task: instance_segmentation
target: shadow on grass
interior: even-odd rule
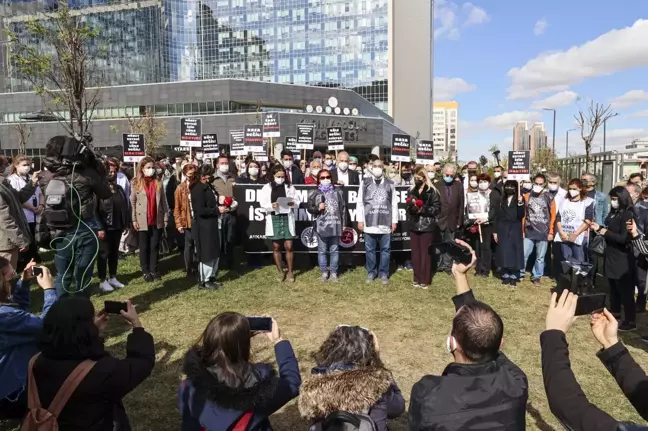
[[[532,403],[529,402],[527,405],[526,410],[531,417],[534,421],[537,428],[541,431],[556,431],[556,429],[546,422],[539,411],[534,407]]]

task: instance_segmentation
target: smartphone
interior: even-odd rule
[[[593,294],[581,296],[578,297],[575,315],[578,316],[588,315],[597,312],[599,312],[604,309],[606,302],[606,293],[597,293]]]
[[[120,314],[121,311],[127,311],[127,306],[126,302],[116,301],[105,301],[104,304],[104,310],[109,314]]]
[[[472,260],[472,255],[468,249],[468,248],[462,246],[453,241],[448,241],[441,243],[435,243],[430,246],[430,254],[437,254],[433,252],[437,249],[440,254],[449,254],[452,259],[458,263],[468,265]]]
[[[250,331],[255,332],[272,332],[272,319],[268,317],[247,317],[250,327]]]
[[[43,268],[39,266],[33,266],[31,272],[32,270],[32,274],[34,277],[38,277],[38,276],[43,274]]]

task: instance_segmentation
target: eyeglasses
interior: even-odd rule
[[[332,178],[329,176],[323,176],[319,178],[321,179],[319,180],[330,179]]]

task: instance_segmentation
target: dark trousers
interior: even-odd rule
[[[473,247],[476,253],[478,259],[476,271],[477,274],[489,275],[491,269],[493,256],[492,253],[492,237],[494,229],[492,225],[481,225],[482,237],[480,242],[479,233],[476,234],[476,246]]]
[[[561,262],[563,259],[563,255],[562,251],[561,242],[555,241],[551,243],[551,248],[552,252],[551,255],[552,263],[550,267],[552,272],[551,275],[555,280],[559,280],[558,279],[562,273],[562,267]]]
[[[439,256],[438,259],[437,271],[440,272],[447,271],[451,271],[453,263],[452,259],[449,254],[445,253]],[[448,229],[444,229],[446,230],[441,230],[441,239],[440,237],[441,242],[453,241],[455,238],[455,232]]]
[[[100,244],[100,253],[97,262],[98,277],[102,281],[117,276],[117,269],[119,254],[119,247],[123,230],[107,230],[105,233],[105,238]],[[108,273],[107,275],[106,268],[108,267]]]
[[[646,279],[648,271],[645,269],[641,268],[637,265],[634,272],[635,278],[635,286],[637,287],[638,293],[636,301],[636,308],[638,311],[642,311],[646,310],[646,296],[645,291],[646,283]]]
[[[159,247],[160,235],[161,230],[155,226],[149,225],[147,231],[139,231],[139,242],[140,264],[143,274],[156,274],[158,270]]]
[[[430,254],[430,247],[433,242],[434,234],[433,232],[420,232],[410,231],[411,260],[413,271],[413,282],[423,285],[428,285],[431,283],[432,275],[432,257]]]
[[[38,247],[35,240],[36,226],[36,222],[32,223],[28,223],[32,239],[26,252],[20,254],[18,268],[15,268],[17,272],[20,272],[32,259],[39,264],[41,261],[38,250]]]
[[[95,232],[82,224],[78,230],[74,228],[70,230],[64,235],[54,240],[53,245],[55,251],[54,262],[56,270],[55,286],[57,291],[58,299],[67,294],[80,294],[87,297],[91,295],[91,289],[90,285],[92,280],[95,261],[98,253],[98,241]],[[75,286],[71,285],[74,278]]]
[[[620,313],[623,305],[624,313],[624,321],[629,322],[635,322],[636,318],[636,311],[634,297],[633,273],[628,273],[618,280],[608,279],[610,290],[610,301],[611,311],[614,313]]]
[[[8,397],[0,400],[0,420],[22,420],[29,410],[28,408],[27,387],[18,395],[11,395]]]
[[[194,239],[192,235],[191,229],[185,229],[184,231],[183,254],[184,258],[185,268],[188,271],[194,268],[195,256],[195,243]]]

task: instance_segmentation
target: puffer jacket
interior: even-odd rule
[[[192,225],[192,219],[189,199],[190,193],[187,181],[184,181],[176,188],[174,196],[175,206],[173,212],[176,228],[191,229]]]
[[[415,205],[408,205],[407,218],[407,226],[409,231],[422,232],[434,232],[438,227],[437,218],[441,210],[441,201],[438,190],[433,187],[431,188],[425,188],[421,194],[417,188],[410,189],[408,193],[408,198],[414,201],[419,200],[423,201],[423,210],[421,213],[415,212],[416,208]]]

